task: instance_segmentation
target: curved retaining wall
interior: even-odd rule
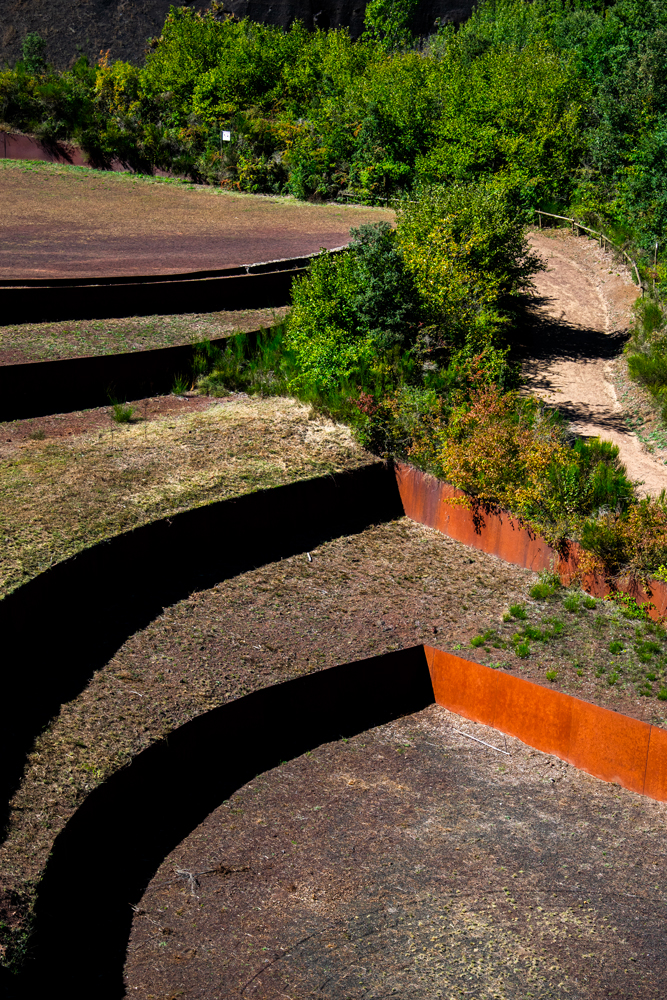
[[[106,355],[17,364],[0,366],[0,421],[10,421],[107,405],[111,397],[122,400],[140,399],[148,396],[170,393],[177,374],[190,375],[195,345],[180,345],[173,347]],[[224,345],[225,339],[211,341],[216,346]]]
[[[57,838],[39,891],[32,951],[33,963],[27,975],[30,991],[39,996],[54,977],[67,975],[69,995],[86,997],[94,980],[96,997],[112,999],[122,995],[122,970],[131,924],[131,908],[166,855],[222,801],[257,774],[328,741],[351,735],[436,703],[462,716],[492,726],[601,778],[661,800],[667,799],[667,732],[427,646],[416,646],[381,656],[334,667],[242,697],[192,720],[136,757],[131,764],[93,791]],[[76,941],[77,961],[71,963],[71,942]],[[95,877],[77,878],[75,872],[95,872]]]
[[[667,731],[632,718],[514,676],[461,658],[425,645],[436,703],[462,716],[518,738],[529,746],[556,756],[599,778],[660,801],[667,801]]]
[[[288,304],[293,279],[306,272],[307,267],[290,261],[274,270],[199,278],[190,277],[174,279],[170,276],[153,276],[148,279],[104,279],[97,284],[74,283],[27,285],[17,286],[6,282],[0,285],[0,324],[9,324],[84,319],[98,319],[131,316],[176,314],[282,306]]]
[[[568,542],[564,551],[556,551],[545,539],[528,529],[509,513],[474,509],[450,501],[465,498],[464,492],[414,467],[399,462],[395,465],[397,484],[406,515],[414,520],[434,528],[465,544],[535,572],[546,570],[558,572],[563,583],[567,584],[577,577],[578,563],[582,550],[576,542]],[[649,613],[655,620],[667,615],[667,584],[653,580],[650,594],[633,580],[618,588],[635,598],[639,602],[651,602],[654,606]],[[585,574],[581,584],[589,593],[602,597],[609,593],[609,587],[602,578]]]
[[[249,695],[197,718],[147,750],[92,793],[57,838],[39,893],[32,958],[20,987],[23,996],[41,995],[46,984],[65,974],[72,997],[89,996],[91,981],[99,998],[121,997],[123,961],[131,922],[131,907],[162,860],[218,803],[259,772],[326,741],[355,733],[435,702],[462,716],[493,727],[598,777],[662,801],[667,801],[667,731],[429,646],[420,646],[323,671]],[[308,481],[191,511],[103,543],[41,575],[0,603],[0,621],[7,663],[1,729],[6,793],[18,778],[32,738],[67,696],[71,698],[94,669],[105,662],[126,636],[159,613],[161,606],[244,568],[313,546],[318,540],[401,515],[397,484],[405,503],[405,513],[468,544],[535,569],[550,565],[552,550],[504,514],[482,521],[466,508],[445,503],[458,493],[406,465],[395,476],[381,465],[371,465],[341,478]],[[76,942],[76,962],[71,959],[72,941]]]
[[[326,669],[237,699],[192,720],[134,758],[133,762],[92,792],[56,840],[39,891],[32,949],[33,967],[28,996],[43,997],[58,978],[67,982],[67,997],[100,1000],[123,997],[123,965],[133,915],[131,905],[139,902],[145,887],[166,855],[224,800],[258,774],[330,741],[352,736],[433,703],[433,694],[422,646]]]
[[[8,799],[20,779],[32,741],[65,701],[77,696],[94,672],[104,666],[128,637],[149,624],[164,608],[222,580],[270,562],[313,549],[328,539],[362,531],[371,526],[403,516],[393,473],[378,462],[349,472],[306,480],[213,503],[156,521],[95,545],[45,571],[0,601],[0,634],[2,638],[2,697],[0,701],[0,827],[4,826]]]

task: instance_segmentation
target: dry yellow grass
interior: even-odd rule
[[[208,410],[129,425],[115,425],[57,442],[29,440],[21,442],[7,459],[0,461],[0,536],[4,541],[0,563],[0,595],[7,592],[57,562],[98,541],[156,519],[217,500],[357,466],[371,459],[353,440],[348,428],[312,415],[308,408],[290,399],[235,397],[213,402]]]

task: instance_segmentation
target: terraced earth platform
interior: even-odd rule
[[[204,186],[54,164],[0,160],[0,198],[4,207],[0,223],[0,279],[40,279],[171,274],[244,265],[264,261],[295,257],[343,245],[349,240],[350,227],[394,217],[390,210],[333,204],[322,205],[302,203],[294,199],[241,194]]]

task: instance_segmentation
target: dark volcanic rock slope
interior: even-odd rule
[[[38,32],[47,42],[47,59],[59,69],[68,66],[80,51],[92,60],[96,60],[100,52],[110,50],[110,56],[136,62],[142,60],[147,39],[160,34],[171,0],[0,0],[0,66],[12,65],[20,55],[22,41],[29,32]],[[260,22],[286,26],[300,18],[309,28],[316,26],[324,28],[348,25],[354,37],[362,31],[365,6],[364,0],[227,0],[226,9],[240,17],[248,17]],[[421,0],[415,20],[415,31],[424,35],[432,32],[435,20],[460,22],[468,16],[475,0]],[[190,0],[189,6],[201,11],[208,6],[208,2]]]

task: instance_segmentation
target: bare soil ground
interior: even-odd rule
[[[474,551],[425,526],[404,519],[322,545],[308,560],[306,553],[227,580],[168,609],[147,628],[130,637],[106,667],[94,675],[85,691],[64,706],[48,728],[37,738],[20,787],[12,801],[7,838],[0,850],[1,921],[6,922],[5,946],[21,940],[39,876],[56,835],[92,789],[146,747],[195,716],[246,693],[312,671],[427,641],[465,642],[482,628],[490,612],[499,617],[508,604],[521,599],[534,574]]]
[[[288,314],[289,306],[251,310],[220,311],[215,313],[117,318],[101,320],[81,320],[0,326],[0,365],[4,365],[131,352],[162,348],[222,338],[238,332],[246,332],[274,326]]]
[[[179,996],[200,1000],[213,996],[301,1000],[316,996],[338,1000],[362,998],[571,998],[658,998],[665,995],[664,830],[667,807],[603,783],[513,740],[435,707],[345,741],[328,744],[257,777],[215,810],[163,863],[136,909],[126,966],[127,995],[146,1000]],[[465,738],[457,729],[509,752],[509,757]]]
[[[531,232],[530,241],[547,263],[547,270],[535,276],[537,304],[535,329],[525,344],[524,372],[528,390],[556,406],[567,416],[574,431],[583,436],[600,436],[617,444],[630,477],[643,483],[643,492],[656,495],[667,485],[667,470],[662,456],[650,455],[628,424],[628,417],[617,397],[613,383],[615,369],[622,351],[638,291],[627,270],[612,253],[602,251],[595,241],[557,229]]]
[[[98,541],[156,519],[220,499],[365,464],[372,459],[354,442],[349,429],[312,415],[308,407],[286,398],[257,399],[239,395],[215,401],[145,401],[137,407],[138,422],[118,425],[104,409],[3,425],[5,435],[0,444],[0,533],[4,542],[0,555],[0,593],[5,593],[53,564]]]
[[[596,617],[604,617],[604,643],[624,628],[615,608],[601,603],[595,611],[561,612],[568,619],[561,646],[546,653],[536,648],[525,658],[512,650],[473,648],[470,641],[493,626],[501,633],[508,608],[520,604],[533,609],[527,593],[536,575],[469,548],[406,518],[332,541],[311,552],[262,567],[198,593],[168,609],[148,627],[130,637],[106,667],[95,674],[84,691],[66,705],[36,741],[20,787],[13,799],[7,838],[0,851],[5,945],[11,949],[24,933],[39,876],[56,835],[92,789],[146,747],[195,716],[249,692],[315,670],[424,642],[490,663],[501,661],[504,669],[658,724],[665,724],[660,700],[639,695],[632,685],[610,687],[605,676],[595,676],[598,663],[619,660],[601,646],[593,655],[589,644],[598,637]],[[142,970],[130,973],[148,998],[172,995],[154,967],[153,944],[135,958]],[[545,679],[545,655],[563,663],[555,682]],[[175,967],[179,968],[185,952],[176,947]],[[512,633],[525,622],[507,624]],[[564,669],[569,655],[572,670]]]
[[[20,161],[0,160],[0,198],[4,206],[0,222],[0,278],[70,277],[177,273],[247,264],[302,255],[348,243],[350,228],[368,222],[394,218],[391,210],[332,204],[316,205],[298,202],[294,199],[241,194],[183,182],[161,182],[157,179],[53,164],[25,164]]]

